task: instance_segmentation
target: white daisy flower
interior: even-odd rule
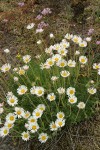
[[[66,55],[68,52],[69,51],[63,48],[62,48],[58,50],[58,53],[62,56],[66,56]]]
[[[81,64],[86,64],[88,60],[86,56],[81,56],[80,55],[79,60]]]
[[[60,46],[64,49],[69,48],[70,44],[69,41],[68,43],[65,39],[61,41],[63,42],[60,43]]]
[[[60,86],[57,90],[59,94],[64,94],[65,92],[65,88],[61,87]]]
[[[52,58],[50,58],[46,60],[46,64],[49,66],[53,66],[54,64],[54,62]]]
[[[65,115],[63,112],[58,112],[57,115],[57,119],[64,119]]]
[[[75,94],[75,88],[71,87],[69,87],[68,89],[67,87],[66,94],[69,96],[71,96]]]
[[[82,38],[76,35],[74,35],[72,39],[73,42],[77,44],[81,42],[82,40]]]
[[[50,130],[52,131],[56,131],[58,128],[54,122],[51,122],[50,125]]]
[[[7,98],[7,102],[10,106],[14,106],[18,104],[18,98],[16,96],[12,95]]]
[[[19,76],[20,75],[24,75],[25,73],[25,72],[24,68],[22,68],[20,67],[18,71]]]
[[[79,102],[77,106],[79,109],[84,109],[85,107],[86,106],[84,102]]]
[[[48,139],[48,135],[45,133],[41,133],[38,138],[41,143],[45,143],[47,140]]]
[[[13,128],[14,124],[13,123],[5,122],[4,126],[8,128],[9,129]]]
[[[20,107],[15,107],[15,114],[16,114],[18,118],[22,118],[24,115],[24,109]]]
[[[52,56],[52,60],[55,62],[56,62],[60,61],[62,57],[61,56],[60,54],[56,54]]]
[[[33,123],[29,125],[29,130],[30,128],[31,133],[34,133],[38,131],[39,127],[40,126],[36,123]]]
[[[14,123],[16,120],[16,115],[13,113],[9,113],[6,117],[6,121],[10,123]]]
[[[9,133],[9,129],[7,127],[4,127],[0,128],[0,137],[4,137],[8,135]]]
[[[61,76],[65,78],[66,76],[67,78],[70,74],[70,72],[65,70],[60,72]]]
[[[61,48],[60,43],[59,45],[58,43],[54,45],[54,50],[58,50],[57,51]]]
[[[43,112],[43,111],[38,108],[34,110],[32,114],[34,118],[38,119],[39,118],[42,116]]]
[[[4,73],[9,71],[11,69],[11,65],[8,63],[4,64],[1,68],[1,71]]]
[[[29,111],[24,111],[26,112],[22,113],[23,118],[28,119],[30,116],[31,115]]]
[[[40,109],[41,111],[45,111],[46,107],[44,104],[39,104],[37,107],[37,109]]]
[[[63,127],[65,124],[65,119],[57,119],[55,123],[58,128]]]
[[[85,41],[81,41],[79,44],[80,47],[86,47],[87,46],[87,42]]]
[[[56,99],[56,95],[53,93],[51,93],[47,95],[47,99],[50,101],[54,101]]]
[[[67,61],[63,59],[59,61],[58,61],[56,65],[60,67],[64,67],[67,66]]]
[[[30,62],[31,60],[31,56],[30,55],[27,55],[23,56],[23,60],[25,64],[26,62],[26,64]]]
[[[88,93],[92,94],[92,95],[96,93],[97,91],[97,89],[92,87],[87,89]]]
[[[38,122],[37,121],[37,120],[34,116],[30,116],[28,119],[28,123],[31,124]]]
[[[44,94],[44,88],[42,87],[36,87],[35,90],[35,94],[40,97],[41,96],[45,95]]]
[[[69,103],[73,104],[77,102],[77,97],[73,95],[74,96],[69,97],[68,100]]]
[[[22,95],[26,93],[28,89],[27,88],[25,85],[23,85],[19,86],[19,88],[17,89],[17,93],[20,95]]]
[[[68,64],[66,64],[70,67],[75,67],[76,66],[76,62],[73,60],[68,60]]]
[[[24,141],[28,141],[30,137],[28,130],[27,132],[23,132],[21,135],[21,136]]]
[[[93,65],[93,69],[100,69],[100,63],[94,63]]]

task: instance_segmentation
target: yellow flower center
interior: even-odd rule
[[[54,96],[52,96],[51,95],[50,100],[54,100]]]
[[[24,138],[28,138],[28,134],[24,134]]]
[[[82,44],[80,44],[81,47],[85,47],[84,46],[83,42]]]
[[[12,126],[12,124],[8,124],[8,128],[11,128]]]
[[[62,67],[66,66],[65,65],[65,63],[63,62],[59,65]]]
[[[39,89],[38,94],[42,94],[42,90],[40,90]]]
[[[56,128],[56,125],[54,124],[53,123],[52,128]]]
[[[46,136],[42,136],[41,138],[43,141],[46,140]]]
[[[10,116],[10,120],[13,121],[14,120],[14,116]]]
[[[74,99],[70,99],[70,102],[73,103],[74,101]]]
[[[21,89],[21,93],[25,93],[25,89]]]
[[[51,65],[54,63],[51,61],[49,61],[48,64]]]
[[[36,115],[37,117],[41,115],[40,114],[39,112],[36,112]]]
[[[82,57],[81,62],[84,63],[85,61],[84,57],[83,59]]]
[[[99,66],[97,65],[94,67],[97,69],[99,69]]]
[[[8,132],[6,129],[2,132],[5,134],[9,133]]]
[[[60,59],[56,58],[55,57],[55,61],[58,61]]]
[[[34,124],[32,127],[33,130],[36,130],[36,126]]]
[[[74,94],[74,91],[72,90],[70,90],[70,94]]]
[[[35,122],[35,119],[31,119],[30,122]]]
[[[21,115],[21,111],[19,111],[21,110],[17,111],[17,115]]]
[[[78,38],[76,38],[75,37],[74,42],[78,42]]]
[[[26,74],[25,73],[25,71],[23,70],[19,70],[19,74],[22,75]]]
[[[10,102],[13,103],[16,101],[14,99],[10,99]]]
[[[8,71],[9,69],[9,67],[6,67],[5,70]]]
[[[60,125],[58,126],[62,126],[62,122],[57,123]]]
[[[59,118],[63,118],[63,114],[59,114]]]

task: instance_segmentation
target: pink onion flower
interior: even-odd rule
[[[100,41],[96,41],[96,44],[99,45],[100,45]]]
[[[37,15],[36,20],[38,20],[42,19],[42,15]]]
[[[19,1],[18,6],[22,7],[26,4],[24,2],[20,2]]]
[[[43,15],[51,14],[52,12],[50,8],[44,8],[42,12],[40,13]]]

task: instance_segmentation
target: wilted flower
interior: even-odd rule
[[[84,109],[85,107],[85,103],[83,102],[79,102],[77,106],[79,109]]]

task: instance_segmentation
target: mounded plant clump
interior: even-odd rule
[[[98,91],[99,83],[100,67],[100,63],[94,61],[94,57],[91,54],[92,49],[91,46],[91,39],[90,37],[83,39],[79,36],[70,34],[67,33],[63,39],[60,42],[50,46],[49,48],[43,49],[41,40],[37,43],[42,50],[42,54],[34,57],[29,54],[29,53],[23,56],[18,56],[18,60],[14,63],[16,66],[8,62],[1,66],[1,79],[6,90],[8,91],[5,95],[5,99],[1,98],[1,102],[5,102],[0,104],[1,121],[0,136],[3,137],[7,136],[21,137],[25,141],[37,137],[41,143],[44,143],[54,135],[66,125],[67,126],[74,124],[91,116],[95,108],[95,104],[99,101]],[[11,57],[10,52],[7,48],[4,52]],[[50,40],[54,40],[54,35],[50,33]],[[28,28],[34,26],[32,23]],[[7,82],[4,77],[6,77],[7,75]]]

